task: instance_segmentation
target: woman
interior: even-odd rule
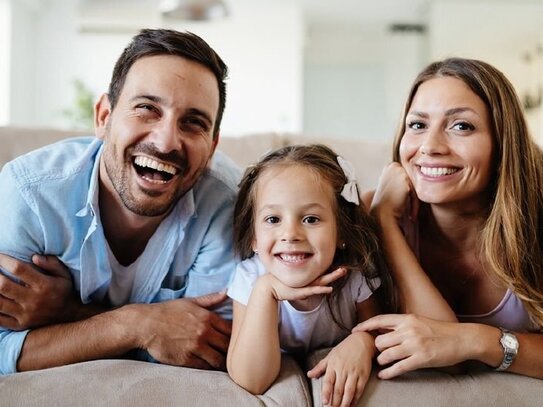
[[[497,369],[543,378],[543,335],[537,333],[543,325],[543,162],[541,151],[530,138],[519,100],[510,82],[496,69],[482,61],[454,58],[431,64],[419,74],[412,87],[404,110],[402,123],[394,145],[394,162],[384,169],[376,191],[364,197],[382,228],[383,243],[396,283],[405,314],[376,316],[358,325],[354,330],[378,330],[375,345],[381,353],[377,359],[380,365],[389,365],[378,374],[382,378],[391,378],[416,368],[452,366],[467,360],[477,360]]]

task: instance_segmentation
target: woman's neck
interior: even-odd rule
[[[423,205],[420,215],[421,219],[420,225],[427,240],[431,240],[440,245],[447,245],[448,249],[452,251],[463,251],[468,252],[478,247],[479,232],[482,228],[487,216],[486,209],[469,210],[447,207],[439,205]]]

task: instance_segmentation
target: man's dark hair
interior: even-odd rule
[[[127,74],[132,65],[140,58],[157,55],[173,55],[182,57],[201,64],[213,72],[218,82],[219,98],[219,105],[213,134],[215,138],[218,134],[225,106],[226,96],[226,87],[225,80],[227,76],[227,66],[213,49],[201,37],[189,32],[182,32],[166,29],[142,29],[132,40],[124,50],[115,65],[109,87],[109,100],[113,111],[124,84]]]

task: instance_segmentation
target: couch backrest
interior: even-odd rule
[[[324,143],[353,164],[355,168],[359,185],[362,191],[375,188],[379,176],[383,167],[390,161],[391,153],[391,142],[370,142],[342,139],[310,137],[304,135],[269,133],[232,137],[222,137],[219,142],[218,148],[224,152],[243,168],[252,163],[256,162],[264,154],[276,148],[290,144]],[[89,134],[88,132],[60,130],[39,128],[5,127],[0,127],[0,168],[8,161],[20,155],[40,147],[68,137]]]

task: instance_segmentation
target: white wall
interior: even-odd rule
[[[537,83],[543,84],[543,68],[528,67],[524,57],[526,53],[534,54],[538,46],[543,46],[543,1],[500,1],[480,0],[476,2],[465,0],[442,0],[432,5],[429,22],[431,34],[429,45],[430,60],[441,59],[452,56],[457,56],[480,59],[490,63],[503,72],[513,84],[521,97],[528,91],[534,93]],[[533,135],[539,139],[543,139],[543,109],[539,108],[528,112],[527,116]]]
[[[5,125],[9,122],[10,106],[9,100],[10,84],[10,68],[11,38],[11,8],[8,0],[0,0],[0,126]]]
[[[289,131],[296,132],[301,130],[303,21],[299,7],[287,4],[275,4],[252,6],[251,0],[237,0],[232,3],[231,18],[217,23],[180,23],[161,22],[163,27],[192,31],[202,36],[221,56],[230,68],[227,102],[222,128],[223,134],[241,134],[266,131]],[[77,0],[46,0],[46,6],[37,12],[29,11],[16,16],[13,24],[28,30],[28,44],[20,37],[21,52],[12,61],[16,72],[11,75],[13,111],[10,118],[12,124],[51,126],[67,126],[61,112],[73,104],[73,79],[81,79],[97,95],[106,91],[115,61],[136,30],[138,22],[116,27],[110,22],[110,33],[104,26],[80,32]],[[152,15],[140,21],[143,28],[157,21]],[[134,2],[133,8],[145,4]],[[26,83],[22,80],[30,76]]]
[[[425,42],[424,34],[410,33],[393,33],[381,26],[330,26],[320,24],[310,27],[305,53],[304,104],[304,131],[311,134],[371,140],[390,140],[394,136],[405,96],[411,82],[421,67],[421,56],[424,50]]]

